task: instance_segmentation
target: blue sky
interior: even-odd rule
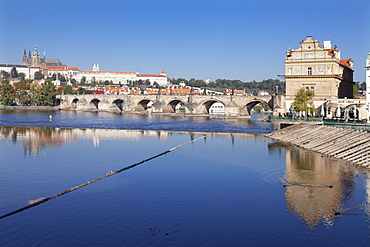
[[[294,49],[299,47],[299,43],[309,35],[320,41],[329,40],[341,50],[343,59],[352,56],[355,64],[355,81],[365,81],[365,60],[370,49],[370,1],[364,0],[313,0],[309,1],[293,0],[188,0],[184,1],[174,0],[107,0],[103,1],[75,0],[13,0],[2,2],[0,18],[0,63],[21,64],[24,49],[32,50],[36,42],[40,54],[46,51],[47,58],[58,58],[67,66],[77,66],[81,70],[91,70],[94,63],[99,64],[100,70],[119,71],[128,71],[158,74],[162,69],[167,72],[168,77],[177,78],[215,79],[220,78],[248,81],[275,78],[284,73],[284,64],[285,52],[289,46]]]

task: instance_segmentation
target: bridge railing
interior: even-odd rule
[[[269,115],[268,118],[269,120],[274,121],[323,121],[323,117],[305,117],[287,116],[275,116]]]

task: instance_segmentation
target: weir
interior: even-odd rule
[[[268,134],[265,136],[278,141],[288,143],[302,148],[326,155],[335,159],[341,159],[347,162],[366,168],[370,168],[370,133],[360,130],[331,127],[311,124],[298,124]]]

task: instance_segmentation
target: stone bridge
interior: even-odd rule
[[[92,94],[88,95],[60,95],[58,98],[61,110],[92,111],[101,111],[123,113],[145,113],[149,111],[153,113],[174,113],[179,112],[179,103],[182,107],[181,111],[188,115],[210,115],[210,108],[214,103],[219,102],[224,105],[225,113],[225,117],[250,117],[250,112],[253,107],[259,103],[265,102],[273,110],[280,107],[275,102],[282,102],[275,96],[246,96],[224,95],[216,95],[212,96],[208,95],[99,95]]]

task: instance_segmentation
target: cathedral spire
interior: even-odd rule
[[[37,55],[36,56],[40,54],[38,53],[36,43],[35,45],[33,55]]]

